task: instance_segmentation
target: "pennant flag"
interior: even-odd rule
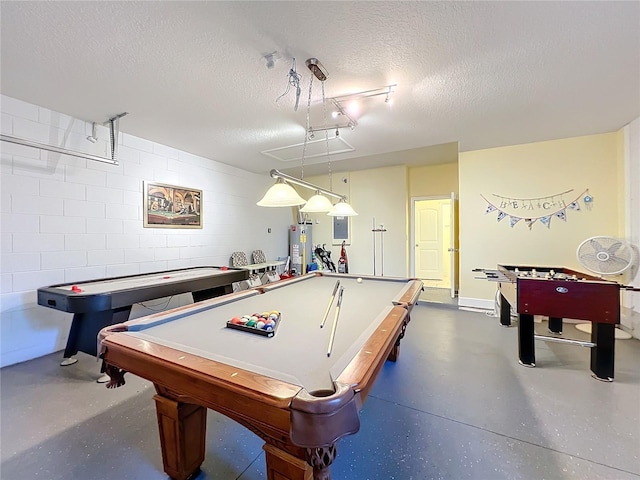
[[[501,201],[495,205],[487,200],[484,195],[479,194],[486,203],[485,214],[493,212],[497,212],[497,222],[501,222],[504,218],[509,217],[509,224],[512,228],[522,219],[531,231],[533,226],[538,221],[549,229],[552,219],[556,217],[566,222],[567,221],[567,210],[580,211],[584,209],[590,210],[592,206],[593,198],[589,193],[588,189],[583,191],[582,193],[568,202],[564,200],[563,196],[573,191],[573,189],[550,196],[530,198],[518,198],[504,197],[496,194],[492,194]],[[531,217],[521,217],[514,215],[517,213],[523,215],[526,213]],[[543,214],[538,217],[536,213]]]
[[[539,219],[541,223],[549,228],[550,228],[551,216],[544,216],[546,217],[542,217]]]

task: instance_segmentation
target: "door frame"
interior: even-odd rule
[[[415,250],[416,236],[415,219],[416,202],[428,200],[447,200],[451,201],[451,212],[452,218],[451,233],[452,235],[451,242],[457,245],[457,238],[458,233],[457,229],[453,223],[456,221],[456,216],[455,207],[457,196],[455,197],[451,194],[446,195],[430,196],[419,196],[410,198],[411,203],[410,214],[410,248],[410,276],[415,278],[415,263],[416,259]],[[457,272],[452,269],[451,274],[450,285],[451,295],[453,299],[457,294]],[[450,246],[442,246],[447,250]],[[452,256],[456,252],[450,252]]]

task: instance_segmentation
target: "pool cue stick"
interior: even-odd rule
[[[324,325],[328,316],[329,312],[340,284],[340,280],[339,279],[336,283],[328,305],[322,321],[320,327],[322,329]]]
[[[344,289],[345,288],[341,287],[338,295],[338,299],[332,329],[330,340],[327,353],[327,356],[330,357],[334,341],[337,324],[340,311],[343,294]]]

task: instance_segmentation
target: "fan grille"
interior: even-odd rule
[[[631,246],[627,243],[613,237],[606,237],[602,236],[590,238],[581,243],[577,250],[577,256],[579,261],[584,267],[593,272],[600,274],[618,274],[623,272],[631,266],[633,261],[633,252]]]

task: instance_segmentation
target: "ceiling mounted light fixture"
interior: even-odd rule
[[[322,97],[325,116],[325,128],[319,130],[324,130],[327,147],[330,187],[331,189],[331,178],[330,155],[328,139],[328,129],[326,125],[326,103],[324,91],[324,82],[328,76],[327,72],[317,59],[311,58],[306,61],[307,66],[314,75],[310,78],[305,135],[301,160],[301,179],[280,172],[274,169],[270,173],[271,177],[276,179],[276,182],[256,205],[268,207],[275,207],[298,206],[306,202],[289,184],[290,183],[315,191],[315,193],[300,211],[306,213],[333,212],[336,208],[326,196],[338,198],[340,207],[337,216],[352,216],[357,214],[346,201],[346,197],[304,181],[304,162],[308,140],[314,136],[314,130],[310,125],[310,110],[313,80],[314,76],[322,82]],[[335,135],[340,135],[337,127]]]

